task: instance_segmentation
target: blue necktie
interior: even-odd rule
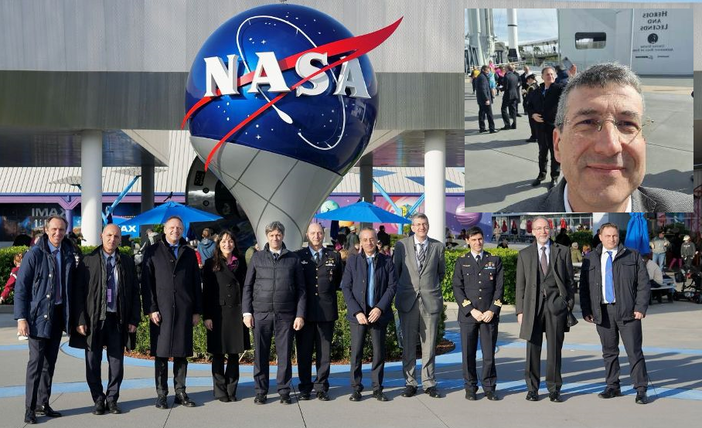
[[[55,303],[57,304],[62,303],[62,295],[61,262],[61,257],[58,248],[52,252],[54,259],[55,266],[54,279],[54,289]]]
[[[613,281],[613,268],[612,251],[607,251],[608,257],[606,264],[605,281],[605,299],[607,303],[613,303],[615,299]]]
[[[368,290],[367,295],[368,305],[370,309],[375,305],[374,294],[374,271],[373,258],[369,257],[367,258],[368,268]]]

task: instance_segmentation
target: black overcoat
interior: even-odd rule
[[[242,301],[242,289],[246,273],[246,263],[244,257],[239,257],[237,267],[233,272],[225,265],[218,271],[213,271],[214,259],[208,259],[203,268],[203,319],[212,320],[213,330],[207,330],[207,352],[214,354],[236,354],[241,353],[250,348],[249,330],[243,324]]]
[[[193,355],[193,334],[192,315],[202,313],[202,293],[200,273],[195,250],[186,246],[186,242],[182,237],[179,244],[178,259],[174,257],[164,238],[146,250],[142,275],[142,286],[144,313],[160,312],[162,320],[160,326],[150,323],[151,356],[164,357],[187,357]]]

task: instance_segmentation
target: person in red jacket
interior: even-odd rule
[[[15,267],[11,271],[10,275],[0,296],[0,304],[4,304],[8,299],[11,292],[13,291],[17,277],[17,273],[19,269],[23,257],[23,253],[19,253],[14,256],[13,260]]]

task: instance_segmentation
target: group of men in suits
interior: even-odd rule
[[[404,398],[416,395],[419,384],[415,368],[418,338],[421,351],[421,379],[424,392],[431,397],[440,397],[435,376],[435,348],[439,321],[443,307],[441,284],[445,271],[444,244],[428,237],[428,218],[422,213],[412,216],[412,235],[397,242],[393,258],[378,252],[376,231],[368,227],[359,234],[361,250],[349,256],[344,268],[339,254],[322,246],[324,232],[319,224],[311,224],[307,231],[308,247],[293,252],[287,250],[283,242],[285,227],[278,221],[266,226],[267,245],[253,256],[243,290],[243,322],[254,331],[256,404],[266,403],[271,339],[275,335],[278,358],[278,390],[283,404],[290,404],[292,341],[297,339],[301,400],[311,399],[313,387],[319,400],[328,401],[331,343],[338,312],[336,293],[341,288],[346,302],[351,335],[351,401],[361,401],[363,388],[361,367],[366,336],[370,335],[373,346],[372,377],[373,397],[380,401],[389,401],[383,390],[386,331],[393,318],[393,298],[400,317],[403,351]],[[65,219],[53,216],[47,223],[44,238],[28,252],[17,279],[15,310],[19,333],[29,336],[25,423],[37,423],[36,416],[61,417],[49,404],[52,378],[63,330],[72,334],[69,345],[85,349],[87,379],[95,405],[93,414],[122,413],[117,403],[123,372],[123,354],[130,333],[134,333],[140,318],[138,281],[132,259],[119,256],[120,228],[108,224],[101,234],[102,245],[81,261],[65,238],[67,225]],[[599,396],[605,399],[620,396],[618,346],[620,334],[629,358],[637,403],[646,405],[648,377],[642,349],[641,319],[645,316],[650,293],[647,271],[639,253],[620,245],[618,226],[608,223],[598,231],[602,244],[583,261],[580,292],[584,320],[597,324],[605,362],[607,387]],[[174,358],[176,402],[190,408],[196,405],[185,393],[187,358],[193,351],[192,327],[198,323],[202,307],[199,272],[194,250],[183,243],[183,221],[174,216],[165,222],[163,239],[147,249],[143,279],[144,312],[150,316],[158,408],[167,408],[167,359]],[[551,241],[548,221],[540,216],[533,221],[532,233],[536,241],[518,254],[516,285],[516,309],[521,338],[528,342],[525,375],[528,401],[539,400],[540,356],[544,332],[547,339],[546,384],[551,402],[562,402],[561,352],[565,334],[574,323],[571,312],[574,304],[573,275],[569,249]],[[500,400],[496,390],[495,349],[504,288],[501,259],[484,251],[483,231],[475,226],[465,234],[470,251],[457,260],[452,283],[459,310],[466,400],[477,400],[478,379],[476,364],[477,343],[480,339],[483,357],[481,383],[487,400]],[[107,348],[109,375],[107,390],[103,391],[100,370],[103,346]],[[313,383],[311,373],[312,355],[316,352],[317,376]]]

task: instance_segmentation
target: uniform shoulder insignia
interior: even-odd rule
[[[500,299],[498,299],[494,301],[494,305],[498,307],[502,307],[503,305],[503,304]]]
[[[303,260],[302,259],[301,264],[305,265],[309,263],[307,262],[309,261]]]
[[[464,307],[468,307],[466,306],[471,305],[471,301],[467,299],[463,299],[465,300],[460,304]]]

